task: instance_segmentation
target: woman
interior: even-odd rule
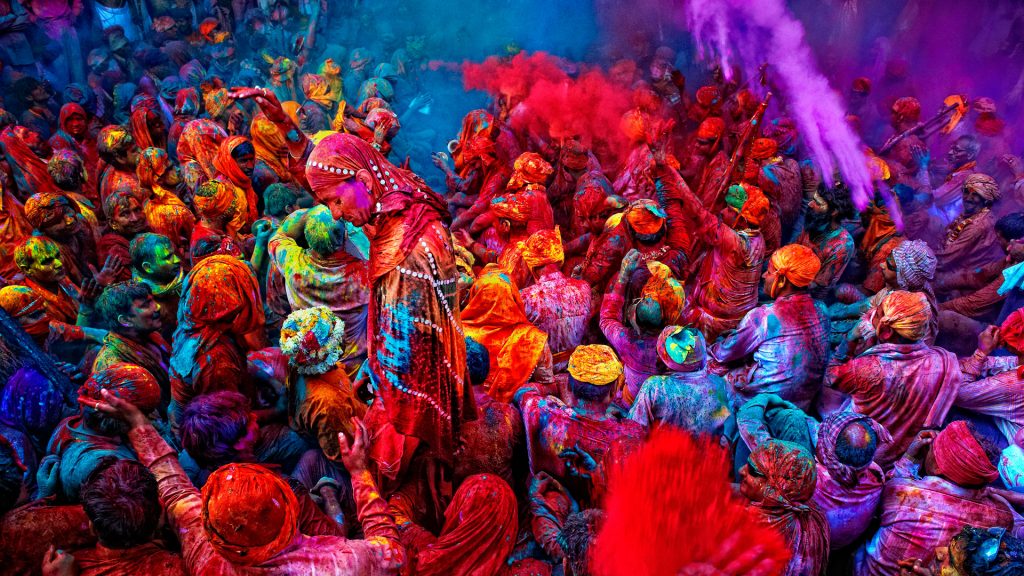
[[[241,230],[247,230],[259,217],[259,201],[252,184],[252,177],[255,166],[255,152],[254,147],[250,140],[242,136],[230,136],[221,142],[216,155],[213,160],[213,165],[217,173],[217,178],[232,187],[240,211],[231,224]]]
[[[40,135],[27,128],[19,125],[6,127],[0,134],[0,140],[7,162],[13,173],[18,193],[23,200],[36,192],[48,192],[59,193],[48,172],[46,159],[50,157],[52,150],[47,141],[42,139]]]
[[[246,263],[231,255],[213,255],[199,262],[184,281],[182,300],[179,307],[179,323],[174,335],[170,368],[172,400],[169,411],[172,423],[177,424],[184,408],[195,396],[219,390],[239,391],[252,398],[255,392],[251,387],[246,364],[246,349],[260,349],[257,335],[263,331],[264,316],[258,284],[255,275]]]
[[[473,283],[467,304],[461,314],[466,335],[486,347],[489,353],[490,371],[483,387],[491,398],[501,402],[510,402],[515,392],[528,382],[551,383],[553,379],[551,354],[548,344],[548,335],[532,324],[526,316],[525,308],[519,292],[506,273],[495,265],[489,265]]]
[[[215,177],[215,169],[213,163],[219,149],[220,143],[227,138],[227,133],[217,124],[211,120],[203,118],[190,121],[184,128],[177,145],[177,154],[184,178],[190,192],[194,193],[202,183]]]
[[[168,237],[177,252],[189,242],[195,221],[195,217],[187,207],[176,195],[174,190],[180,182],[179,172],[171,163],[169,156],[163,149],[152,147],[144,150],[140,156],[137,173],[142,188],[152,191],[144,207],[145,216],[150,231]]]

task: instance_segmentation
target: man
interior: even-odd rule
[[[139,152],[129,130],[124,127],[116,125],[111,125],[103,128],[97,138],[97,152],[104,165],[98,177],[98,181],[100,201],[105,205],[108,197],[116,190],[124,188],[130,189],[140,196],[138,201],[142,202],[140,185],[136,174]]]
[[[107,219],[109,231],[100,237],[97,243],[98,259],[103,260],[112,256],[122,263],[130,262],[130,243],[137,234],[147,231],[148,226],[146,221],[142,202],[136,197],[131,189],[122,188],[112,191],[105,199],[103,205],[103,211]],[[126,280],[130,278],[130,270],[126,268],[121,268],[117,280]]]
[[[675,426],[696,435],[721,436],[725,422],[730,414],[725,382],[721,377],[707,373],[707,356],[706,345],[702,334],[692,327],[668,326],[659,335],[657,347],[658,357],[668,370],[670,374],[652,376],[644,382],[629,412],[630,419],[648,428],[664,425]]]
[[[146,467],[135,461],[106,458],[88,477],[82,487],[81,496],[83,507],[89,518],[89,526],[99,540],[94,548],[75,552],[74,557],[82,576],[118,574],[186,575],[181,555],[169,550],[156,540],[161,518],[161,510],[156,479]]]
[[[998,329],[992,325],[979,335],[977,351],[971,356],[960,360],[960,365],[963,378],[955,403],[957,407],[990,417],[1007,442],[1012,445],[1024,423],[1024,414],[1021,410],[1020,399],[1024,389],[1024,380],[1018,368],[1024,355],[1024,311],[1018,310],[1011,313]],[[1014,356],[988,357],[1000,343]]]
[[[128,363],[144,368],[156,379],[160,386],[163,406],[169,399],[168,365],[170,354],[170,346],[160,333],[162,326],[161,310],[146,284],[131,281],[116,283],[106,287],[97,300],[95,307],[98,316],[109,331],[93,363],[92,370],[98,373],[117,363]]]
[[[724,366],[751,363],[732,370],[727,377],[734,408],[761,393],[775,394],[809,412],[821,390],[821,383],[828,361],[828,340],[831,330],[825,306],[811,297],[808,288],[820,270],[820,262],[812,250],[802,244],[792,244],[783,247],[773,253],[764,276],[766,293],[774,301],[747,312],[735,330],[711,348],[711,356],[717,364]]]
[[[25,218],[34,229],[60,246],[62,263],[67,265],[66,273],[72,282],[80,285],[85,277],[93,277],[86,266],[96,264],[96,241],[95,230],[78,211],[74,209],[66,196],[44,192],[34,194],[25,201]]]
[[[160,403],[161,391],[158,383],[148,371],[135,365],[116,363],[103,370],[94,372],[79,390],[79,396],[88,402],[83,403],[79,414],[66,419],[54,430],[47,449],[48,454],[56,456],[59,460],[59,475],[54,479],[58,485],[40,485],[40,493],[45,495],[58,494],[72,502],[78,502],[81,486],[92,471],[97,468],[103,457],[110,456],[120,459],[136,460],[136,455],[125,440],[129,429],[122,420],[97,410],[94,404],[102,397],[102,390],[132,401],[142,410],[152,412]]]
[[[271,260],[283,277],[286,295],[293,311],[325,305],[344,321],[345,356],[343,360],[352,375],[367,357],[367,311],[370,298],[369,262],[356,258],[346,247],[347,241],[346,228],[343,221],[335,221],[327,207],[318,206],[307,210],[297,211],[288,216],[270,239],[268,249]],[[307,248],[300,247],[298,241],[304,238]]]
[[[180,299],[184,274],[180,258],[170,240],[164,236],[152,233],[142,233],[133,238],[129,247],[131,261],[133,282],[148,286],[153,298],[159,306],[162,328],[161,333],[168,341],[177,324],[177,312]]]
[[[919,178],[923,165],[921,161],[927,153],[927,148],[924,142],[916,134],[911,134],[894,145],[885,158],[894,171],[892,175],[896,182],[914,187],[920,185]],[[891,107],[890,123],[894,131],[893,137],[913,128],[920,122],[921,112],[921,105],[917,98],[911,97],[904,97],[896,100]]]
[[[1000,258],[1000,249],[995,232],[995,219],[991,212],[992,205],[1001,197],[998,185],[990,176],[982,174],[972,174],[965,179],[962,189],[963,210],[959,216],[948,225],[945,236],[935,254],[939,261],[938,273],[947,273],[962,269],[971,269],[980,268]]]
[[[932,312],[927,299],[923,294],[895,290],[888,295],[871,317],[879,343],[852,360],[829,369],[829,378],[834,388],[852,397],[854,410],[875,420],[892,435],[893,441],[879,446],[874,460],[884,469],[890,468],[909,445],[919,430],[940,425],[957,396],[962,379],[956,356],[945,350],[928,346],[925,341]]]
[[[946,155],[946,159],[949,170],[940,186],[933,191],[933,198],[934,206],[939,213],[944,222],[951,222],[962,209],[961,198],[961,192],[967,179],[976,173],[977,160],[981,147],[979,141],[975,136],[969,134],[957,138],[950,146]]]
[[[695,233],[695,254],[698,243],[705,252],[685,320],[702,331],[708,341],[714,341],[722,332],[736,327],[743,316],[756,305],[758,282],[765,253],[764,241],[759,232],[758,227],[770,208],[768,200],[756,187],[745,185],[731,185],[725,195],[725,207],[720,214],[713,214],[711,204],[704,204],[690,189],[677,172],[665,163],[663,153],[655,153],[657,168],[655,172],[659,182],[659,194],[663,194],[667,204],[680,205],[682,213],[688,216],[687,223]]]
[[[620,420],[608,410],[610,396],[622,373],[622,365],[610,347],[602,345],[579,346],[569,359],[569,390],[574,401],[571,407],[555,396],[542,396],[535,388],[524,387],[515,394],[514,401],[523,415],[531,474],[544,472],[564,483],[570,474],[562,453],[567,448],[575,448],[582,458],[584,452],[596,462],[600,462],[615,439],[624,437],[640,439],[643,435],[643,428],[631,420]]]
[[[946,545],[965,525],[1010,528],[1014,525],[1014,513],[1006,500],[988,490],[987,486],[999,476],[994,463],[1000,454],[997,449],[981,437],[964,421],[955,421],[937,434],[933,430],[920,433],[895,466],[892,477],[887,481],[883,490],[881,524],[874,536],[856,552],[856,576],[901,575],[900,561],[932,557],[935,549]]]
[[[228,464],[212,474],[201,492],[192,486],[177,460],[174,450],[165,443],[142,412],[123,399],[107,394],[96,406],[106,413],[126,420],[132,445],[157,479],[160,498],[171,523],[177,528],[188,573],[242,574],[257,570],[278,574],[339,573],[397,575],[405,562],[405,551],[398,539],[398,531],[387,510],[387,503],[380,497],[368,467],[368,434],[362,422],[358,422],[356,438],[351,444],[344,436],[339,438],[343,463],[352,476],[353,489],[365,540],[349,540],[334,536],[306,536],[298,530],[300,505],[288,484],[274,472],[255,464]]]
[[[848,188],[838,186],[830,188],[820,185],[808,205],[809,211],[805,220],[804,232],[797,242],[812,249],[822,264],[814,280],[812,290],[816,297],[822,298],[829,294],[839,281],[855,253],[855,247],[852,235],[842,226],[843,222],[855,215]]]
[[[697,190],[698,197],[709,202],[714,199],[705,198],[705,194],[710,194],[710,190],[718,185],[726,175],[729,159],[722,147],[725,125],[724,120],[716,116],[706,118],[702,121],[696,132],[693,150],[693,154],[681,170],[687,184],[692,184],[691,190]]]
[[[14,253],[15,262],[24,277],[17,282],[31,289],[37,296],[43,300],[46,313],[50,320],[74,325],[77,321],[79,305],[78,300],[81,296],[79,289],[66,277],[58,245],[48,238],[35,236],[26,238],[19,244]]]
[[[570,353],[581,344],[591,316],[591,287],[584,281],[567,277],[560,269],[564,259],[560,228],[556,227],[552,230],[538,232],[530,236],[520,248],[524,260],[535,280],[534,284],[520,290],[527,317],[534,324],[548,335],[548,345],[553,356],[555,372],[560,372],[565,369]]]
[[[852,412],[837,412],[825,418],[818,430],[815,450],[817,478],[816,488],[812,499],[813,505],[824,513],[830,528],[830,549],[838,550],[853,544],[869,527],[874,518],[881,499],[884,476],[882,468],[872,460],[879,444],[889,439],[889,433],[868,417]]]

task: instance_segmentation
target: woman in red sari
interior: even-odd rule
[[[37,192],[48,192],[59,193],[48,172],[46,159],[51,155],[52,151],[48,143],[36,133],[29,129],[19,125],[6,127],[0,134],[0,142],[8,163],[13,173],[20,198],[25,199]]]
[[[239,218],[243,219],[241,228],[246,230],[259,218],[258,203],[258,198],[253,188],[252,177],[255,166],[255,151],[252,143],[249,139],[242,136],[230,136],[221,143],[213,161],[217,174],[217,178],[230,185],[234,191],[239,211]]]
[[[59,128],[48,142],[54,151],[65,149],[71,150],[81,158],[86,169],[87,180],[82,191],[84,195],[96,205],[99,198],[97,189],[96,170],[98,159],[95,139],[88,136],[88,116],[83,106],[70,101],[61,108],[59,118]]]
[[[174,189],[180,181],[180,175],[171,162],[168,153],[160,148],[151,147],[143,150],[137,168],[137,173],[141,186],[152,193],[144,206],[145,217],[150,231],[168,237],[177,251],[189,243],[195,221],[195,217],[185,204],[176,196]]]
[[[227,134],[222,127],[211,120],[203,118],[188,122],[182,132],[177,144],[177,153],[183,176],[190,191],[194,193],[202,183],[214,178],[216,174],[213,162],[218,152],[220,143],[227,138]]]

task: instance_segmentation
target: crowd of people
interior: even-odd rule
[[[711,68],[695,90],[678,69],[674,49],[641,40],[601,66],[633,104],[616,127],[631,149],[622,154],[585,134],[551,136],[515,119],[531,112],[513,93],[466,113],[457,135],[434,132],[422,80],[430,45],[414,32],[360,24],[340,3],[311,1],[3,0],[0,4],[0,152],[0,305],[37,353],[0,386],[0,571],[6,574],[157,575],[194,574],[704,575],[1007,576],[1024,574],[1024,164],[1012,151],[1013,134],[992,98],[951,96],[955,117],[934,135],[919,129],[931,116],[901,77],[858,78],[844,91],[850,125],[862,136],[876,196],[860,208],[840,173],[824,174],[783,104],[767,108],[745,80]],[[511,46],[503,61],[524,57]]]

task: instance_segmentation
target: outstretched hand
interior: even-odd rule
[[[266,88],[234,87],[228,92],[228,97],[237,100],[252,99],[258,104],[261,110],[272,122],[277,123],[290,121],[281,104],[274,93]]]

